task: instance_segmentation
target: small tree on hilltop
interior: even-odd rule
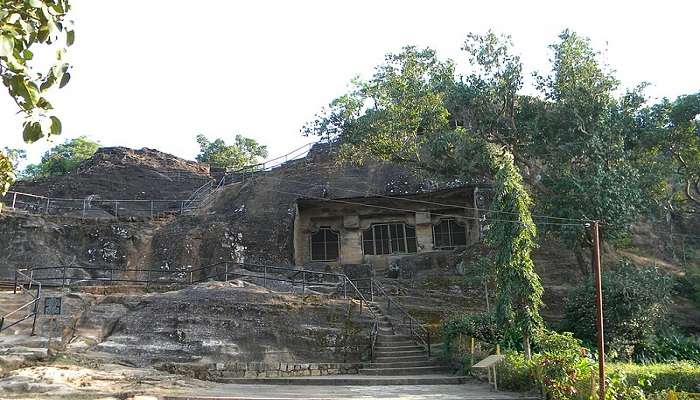
[[[255,164],[262,158],[266,158],[268,154],[266,145],[260,145],[256,140],[239,135],[235,135],[235,143],[232,145],[227,145],[223,139],[218,138],[213,141],[209,141],[205,135],[200,134],[196,136],[196,140],[200,147],[200,151],[196,158],[197,161],[208,163],[213,166],[230,170],[240,169],[248,165]]]

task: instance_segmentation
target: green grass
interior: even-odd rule
[[[674,389],[675,390],[694,393],[700,393],[700,364],[688,362],[676,362],[672,363],[643,364],[621,363],[608,363],[608,371],[611,373],[622,373],[626,378],[627,383],[631,385],[637,385],[649,392]]]

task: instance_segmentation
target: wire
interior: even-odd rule
[[[514,212],[484,209],[482,208],[462,206],[417,199],[410,199],[396,196],[384,195],[378,193],[364,192],[332,185],[318,184],[292,180],[285,178],[277,178],[269,176],[265,176],[264,178],[310,186],[315,187],[327,187],[342,190],[349,192],[373,196],[383,198],[392,199],[425,204],[441,206],[441,207],[458,208],[473,211],[480,211],[486,213],[496,213],[512,215],[519,215],[518,213]],[[593,221],[592,220],[569,218],[541,215],[532,215],[533,218],[543,218],[560,220],[565,221],[572,221],[588,223]],[[291,175],[294,176],[301,176],[299,175]]]

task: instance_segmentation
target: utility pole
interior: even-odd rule
[[[593,260],[595,280],[596,298],[597,335],[598,343],[599,380],[599,400],[605,399],[606,384],[605,379],[605,359],[604,336],[603,310],[602,297],[602,288],[601,265],[600,252],[599,229],[599,221],[593,221],[592,226],[593,252]]]

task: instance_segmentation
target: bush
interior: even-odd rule
[[[604,318],[607,347],[614,352],[629,356],[634,347],[643,342],[656,331],[657,326],[664,316],[670,303],[673,281],[669,275],[654,267],[638,267],[624,260],[616,269],[604,272],[602,289],[603,293]],[[565,308],[565,320],[564,327],[582,340],[593,343],[596,337],[595,295],[593,282],[587,284],[574,291],[567,301]]]
[[[612,363],[608,364],[608,369],[612,376],[622,376],[626,377],[628,385],[634,385],[643,389],[648,392],[663,391],[673,389],[673,390],[689,392],[700,392],[700,364],[689,362],[678,362],[676,363],[650,364],[645,365],[628,363]]]
[[[633,361],[641,363],[673,362],[677,361],[692,361],[700,363],[700,339],[696,337],[688,337],[676,332],[667,332],[650,338],[636,347],[632,357]]]
[[[510,352],[506,356],[505,362],[498,367],[498,375],[501,387],[511,390],[524,391],[538,389],[549,399],[572,399],[587,398],[590,394],[590,374],[593,368],[593,364],[586,349],[582,347],[581,342],[570,333],[558,333],[551,331],[545,331],[538,336],[535,348],[536,352],[530,360],[526,360],[523,354]]]
[[[504,362],[498,365],[497,372],[498,385],[502,388],[514,391],[524,392],[538,390],[540,389],[533,374],[532,362],[526,359],[523,353],[508,351],[505,356]]]

